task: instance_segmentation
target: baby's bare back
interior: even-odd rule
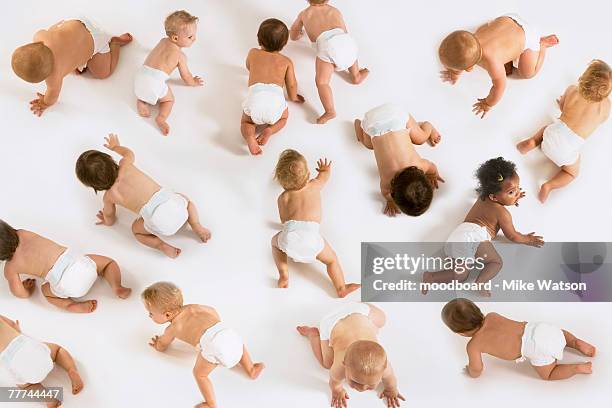
[[[483,58],[479,64],[485,68],[488,62],[491,62],[504,64],[519,58],[524,49],[525,41],[525,34],[522,28],[515,21],[508,17],[499,17],[494,20],[485,24],[478,28],[474,34],[480,42],[483,54]]]
[[[177,68],[181,51],[179,47],[167,38],[163,38],[158,43],[154,49],[150,52],[145,61],[144,65],[163,71],[169,75]]]
[[[199,341],[205,331],[221,320],[214,308],[202,305],[195,305],[193,304],[184,306],[181,312],[173,319],[172,324],[174,330],[177,338],[195,347],[199,344]]]
[[[141,209],[160,188],[159,184],[132,164],[125,164],[120,166],[119,174],[112,188],[106,193],[108,198],[115,204],[119,205],[128,209],[135,213],[139,213]]]
[[[273,53],[258,49],[253,49],[248,53],[247,62],[249,69],[249,87],[255,83],[274,84],[284,87],[287,70],[290,62],[288,58],[278,53]]]
[[[305,30],[311,42],[315,42],[319,35],[323,32],[336,28],[341,28],[345,30],[345,24],[342,15],[339,10],[329,5],[322,5],[318,6],[311,6],[304,10],[301,15]]]
[[[8,345],[13,339],[19,335],[19,332],[2,319],[0,319],[0,353],[5,350]]]
[[[522,337],[526,323],[508,319],[496,313],[488,313],[485,318],[482,326],[472,338],[471,342],[482,352],[506,360],[515,360],[521,357],[521,353]]]
[[[397,172],[407,167],[414,166],[420,167],[421,162],[421,158],[416,151],[410,137],[409,130],[400,130],[372,138],[372,143],[378,169],[382,185],[389,185],[391,181]]]
[[[481,200],[479,197],[466,216],[463,222],[467,222],[477,224],[486,227],[489,233],[492,238],[496,236],[500,228],[499,223],[499,211],[507,211],[504,207],[487,199]]]
[[[24,274],[38,277],[44,279],[59,257],[67,248],[48,239],[29,231],[23,230],[18,230],[19,244],[11,260],[6,263],[5,268],[5,273],[12,274]]]
[[[347,348],[354,342],[362,340],[373,341],[377,342],[377,337],[378,329],[372,322],[369,317],[361,314],[352,314],[338,322],[333,329],[330,338],[330,344],[334,351],[334,362],[342,362]]]
[[[607,98],[599,102],[592,102],[588,101],[581,96],[576,86],[571,86],[566,91],[564,98],[562,112],[560,119],[571,129],[581,137],[586,138],[592,134],[599,126],[608,119],[610,108],[610,100]]]
[[[278,200],[279,215],[282,223],[289,220],[304,221],[313,221],[319,223],[321,222],[321,202],[320,189],[316,186],[315,182],[311,180],[305,187],[300,190],[294,191],[286,191],[282,193]]]

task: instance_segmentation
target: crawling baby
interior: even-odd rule
[[[110,258],[99,255],[82,255],[37,234],[24,230],[16,230],[0,219],[0,261],[5,261],[4,274],[12,294],[20,298],[29,298],[35,289],[36,279],[29,279],[21,280],[20,275],[28,275],[45,280],[41,288],[43,294],[49,303],[70,312],[83,313],[93,312],[97,306],[97,300],[74,300],[86,296],[99,276],[107,281],[117,296],[124,299],[130,295],[131,289],[122,286],[120,269],[117,263]]]
[[[210,373],[220,365],[230,369],[239,363],[251,379],[256,379],[265,367],[263,363],[253,363],[241,338],[235,331],[224,324],[213,307],[192,304],[183,306],[183,298],[181,290],[173,284],[168,282],[158,282],[145,289],[142,294],[142,299],[151,319],[158,324],[170,323],[161,336],[154,336],[148,345],[160,352],[164,352],[176,338],[200,349],[192,372],[205,401],[195,407],[200,408],[213,408],[217,406],[212,383],[209,378]]]
[[[12,55],[12,70],[22,79],[31,83],[38,83],[44,80],[47,88],[44,94],[37,92],[37,98],[30,102],[31,112],[40,117],[44,111],[58,101],[64,78],[71,73],[80,73],[86,70],[95,78],[102,79],[109,77],[114,71],[118,62],[120,51],[120,47],[132,41],[132,36],[128,33],[117,36],[112,36],[106,33],[88,18],[81,18],[63,20],[47,29],[38,31],[34,36],[32,43],[17,48]]]
[[[116,204],[140,215],[132,224],[132,231],[138,241],[142,244],[160,251],[170,258],[177,258],[180,254],[181,250],[166,243],[160,237],[174,235],[187,222],[202,242],[207,242],[211,235],[210,231],[201,225],[195,204],[185,196],[162,187],[135,166],[135,156],[132,150],[121,145],[117,135],[111,134],[106,139],[106,148],[122,156],[118,165],[110,155],[96,150],[90,150],[81,154],[76,163],[76,175],[85,186],[93,188],[94,192],[104,191],[103,201],[104,207],[97,215],[99,225],[112,226],[116,220]]]
[[[557,380],[566,379],[578,374],[592,374],[592,362],[587,362],[576,364],[560,364],[565,347],[569,347],[578,351],[585,356],[594,357],[596,350],[594,346],[576,337],[571,333],[547,323],[519,322],[507,318],[496,313],[483,314],[476,304],[467,299],[459,298],[446,303],[442,311],[442,320],[454,332],[470,339],[467,345],[467,352],[469,360],[466,370],[471,377],[476,378],[480,376],[483,370],[482,354],[485,353],[504,360],[515,360],[523,363],[527,358],[541,379],[548,380]]]
[[[348,395],[342,384],[345,380],[351,388],[361,392],[368,390],[374,390],[381,381],[384,388],[379,398],[386,398],[388,407],[400,407],[400,400],[405,400],[398,390],[396,377],[384,349],[379,343],[377,337],[378,330],[385,325],[386,317],[383,311],[373,305],[364,303],[349,303],[342,306],[322,319],[318,327],[298,326],[297,331],[308,339],[316,360],[325,368],[329,370],[329,383],[332,394],[331,406],[335,408],[342,408],[347,406]]]

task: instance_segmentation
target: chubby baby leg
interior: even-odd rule
[[[265,367],[264,363],[253,363],[247,350],[243,345],[243,354],[241,359],[240,364],[251,379],[257,379]]]
[[[373,150],[373,148],[372,141],[370,136],[364,132],[361,126],[362,121],[359,119],[355,119],[354,122],[354,127],[357,140],[358,141],[362,143],[365,147],[371,150]]]
[[[168,91],[166,95],[158,101],[159,107],[159,111],[157,116],[155,120],[160,130],[164,136],[168,135],[170,128],[166,120],[170,114],[174,103],[174,96],[172,91],[170,87],[168,87]]]
[[[370,309],[369,315],[368,316],[374,325],[380,329],[381,328],[386,324],[386,316],[383,310],[370,303],[366,303]]]
[[[548,196],[552,190],[557,189],[564,187],[574,181],[579,174],[580,163],[580,159],[571,165],[562,166],[559,172],[550,180],[544,183],[541,187],[538,195],[538,199],[543,203],[547,200]]]
[[[545,380],[560,380],[570,378],[577,374],[592,374],[592,363],[588,362],[577,364],[559,364],[555,361],[554,363],[544,366],[533,366],[540,377]]]
[[[315,357],[324,369],[330,369],[333,363],[333,350],[329,345],[329,340],[321,341],[319,329],[317,327],[303,326],[297,326],[297,330],[300,334],[308,339],[313,353]]]
[[[26,384],[18,385],[19,389],[37,392],[39,394],[45,394],[48,390],[40,383],[33,384]],[[46,405],[47,408],[56,408],[61,406],[62,402],[60,400],[53,398],[55,399],[47,400]]]
[[[278,244],[278,237],[280,233],[276,233],[272,238],[271,243],[273,258],[279,274],[278,285],[279,288],[287,288],[289,283],[288,270],[288,260],[287,256],[284,252],[279,249]]]
[[[146,118],[150,117],[150,105],[147,103],[139,99],[137,99],[137,111],[140,116]]]
[[[480,243],[474,257],[479,258],[484,260],[484,265],[475,282],[478,283],[486,283],[493,279],[500,271],[503,265],[503,260],[490,241],[485,241]],[[491,295],[490,291],[486,290],[481,290],[480,294],[486,297],[490,297]]]
[[[82,390],[84,385],[74,361],[69,352],[57,344],[51,343],[46,343],[51,351],[51,359],[66,371],[70,379],[72,387],[72,394],[78,394]]]
[[[243,113],[241,120],[241,133],[246,142],[250,152],[253,155],[258,155],[262,153],[262,150],[259,146],[256,137],[256,125],[249,116]]]
[[[166,243],[156,236],[147,231],[144,227],[144,221],[142,218],[138,218],[132,225],[132,231],[137,240],[142,244],[151,248],[159,250],[167,256],[174,259],[180,255],[181,250]]]
[[[204,244],[211,238],[211,233],[208,229],[201,225],[197,208],[193,202],[183,195],[184,198],[188,200],[188,204],[187,208],[188,214],[188,223],[194,232]]]
[[[416,122],[414,118],[411,115],[407,123],[407,128],[410,129],[410,137],[413,144],[420,145],[427,142],[432,146],[436,146],[440,142],[441,138],[440,134],[430,122]]]
[[[93,300],[83,301],[78,302],[70,298],[60,298],[55,296],[51,291],[49,283],[46,283],[41,286],[41,290],[48,302],[57,307],[73,313],[90,313],[96,310],[97,306],[97,300]]]
[[[213,385],[209,378],[210,373],[218,366],[207,361],[199,354],[198,354],[195,365],[193,369],[193,374],[200,391],[203,396],[205,401],[197,405],[196,408],[212,408],[216,407],[215,395]]]
[[[336,254],[327,241],[325,241],[325,245],[322,251],[318,254],[317,259],[326,265],[327,271],[330,278],[339,298],[343,298],[352,292],[360,288],[361,284],[353,283],[345,284],[344,275],[339,261]]]
[[[541,145],[543,138],[543,134],[546,126],[538,130],[533,136],[529,138],[524,140],[517,144],[517,149],[521,154],[525,154],[537,147]]]
[[[121,274],[119,266],[113,259],[104,256],[89,254],[88,257],[93,260],[96,264],[98,275],[107,281],[117,296],[122,299],[128,298],[132,290],[121,285]]]
[[[349,72],[351,76],[352,83],[356,85],[360,84],[366,79],[369,74],[369,69],[365,68],[360,69],[359,66],[358,61],[354,61],[356,62],[350,67],[349,68]]]
[[[284,128],[287,122],[288,116],[288,108],[286,108],[281,117],[277,122],[272,125],[268,125],[262,132],[260,136],[256,139],[258,145],[262,146],[266,144],[271,136],[278,132],[283,128]]]
[[[101,79],[108,78],[114,71],[117,65],[121,47],[131,42],[134,39],[130,33],[125,33],[119,36],[112,37],[109,44],[110,52],[100,54],[102,53],[95,54],[87,64],[87,69],[94,78]]]
[[[316,120],[317,124],[324,124],[328,121],[336,117],[335,107],[334,106],[332,90],[330,84],[331,78],[334,72],[334,68],[333,64],[324,61],[316,57],[316,75],[315,80],[319,96],[325,112]]]
[[[592,345],[583,340],[579,339],[571,333],[569,331],[563,330],[564,338],[565,336],[567,346],[578,351],[582,354],[589,357],[594,357],[596,352],[596,348]]]
[[[520,77],[526,79],[533,78],[540,70],[544,62],[547,48],[557,45],[559,41],[556,35],[551,35],[540,38],[540,51],[535,51],[531,49],[526,49],[519,58],[518,71]]]

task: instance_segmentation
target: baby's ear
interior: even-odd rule
[[[497,202],[498,200],[495,194],[489,194],[488,197],[491,201]]]

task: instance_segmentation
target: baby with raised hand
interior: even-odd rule
[[[385,313],[374,305],[366,303],[349,303],[342,306],[322,319],[318,327],[298,326],[297,330],[303,336],[307,337],[314,355],[317,360],[324,368],[329,370],[329,383],[332,395],[331,407],[340,408],[346,407],[349,396],[343,386],[345,380],[351,388],[361,392],[375,389],[381,381],[384,388],[380,395],[381,399],[386,399],[387,407],[400,407],[400,400],[405,401],[404,397],[398,391],[396,376],[389,362],[385,351],[378,341],[377,336],[378,332],[386,323]]]
[[[341,12],[329,4],[329,0],[308,0],[309,7],[301,12],[291,27],[290,32],[291,39],[295,41],[301,39],[305,31],[317,52],[316,63],[316,75],[315,80],[320,99],[325,111],[317,120],[317,124],[323,124],[336,117],[336,114],[330,82],[334,70],[339,71],[349,71],[353,85],[363,83],[370,71],[365,68],[360,69],[357,59],[358,53],[357,45],[353,37],[349,35]]]
[[[469,361],[466,367],[467,374],[474,378],[479,377],[484,369],[482,358],[483,353],[505,360],[514,360],[518,363],[529,359],[532,366],[540,377],[545,380],[560,380],[570,378],[577,374],[592,374],[592,362],[587,362],[576,364],[560,364],[557,360],[562,360],[565,347],[574,349],[588,357],[595,357],[596,348],[590,344],[576,337],[571,333],[547,323],[520,322],[509,319],[496,313],[483,314],[479,307],[470,300],[462,298],[457,298],[447,303],[441,313],[443,322],[455,333],[470,338],[466,349]]]
[[[289,280],[288,273],[288,257],[292,258],[295,262],[312,263],[317,260],[325,264],[329,276],[336,291],[338,297],[342,298],[360,288],[360,284],[352,283],[346,284],[341,266],[336,253],[325,239],[320,234],[321,210],[321,191],[331,176],[331,162],[326,159],[319,159],[317,163],[317,176],[311,180],[306,159],[297,151],[289,149],[282,152],[275,169],[275,177],[285,191],[277,199],[279,214],[282,224],[282,230],[271,238],[272,253],[279,275],[278,288],[287,288]]]
[[[512,74],[513,68],[517,69],[519,77],[527,79],[535,76],[539,71],[543,63],[547,49],[558,44],[559,40],[556,35],[540,36],[536,29],[520,16],[516,14],[507,14],[481,26],[473,33],[463,30],[454,31],[443,40],[439,48],[439,57],[445,68],[441,73],[441,79],[454,85],[463,71],[470,72],[474,66],[478,65],[487,71],[492,81],[492,86],[488,95],[484,98],[480,98],[473,106],[473,112],[483,118],[490,109],[500,101],[504,93],[506,85],[506,76]]]
[[[258,155],[262,153],[261,146],[265,145],[271,136],[279,131],[286,125],[288,116],[288,109],[283,89],[286,85],[289,100],[298,103],[304,103],[304,98],[297,93],[298,87],[293,64],[289,58],[280,53],[288,41],[289,35],[288,29],[284,23],[277,19],[272,18],[261,22],[257,35],[260,48],[254,48],[250,50],[246,60],[246,67],[249,71],[249,83],[248,95],[242,105],[243,111],[241,122],[241,133],[247,144],[251,154]],[[256,128],[259,124],[265,126],[260,135],[256,137]]]
[[[609,65],[600,60],[593,60],[578,80],[578,84],[569,86],[557,102],[562,114],[553,123],[542,128],[532,137],[521,142],[517,145],[517,149],[524,155],[540,145],[544,154],[557,165],[561,168],[556,175],[541,186],[538,197],[541,202],[545,202],[552,190],[564,187],[573,181],[579,175],[580,159],[580,152],[585,142],[596,129],[609,118],[611,105],[609,97],[612,87],[612,71]]]
[[[134,84],[134,91],[137,98],[137,111],[141,117],[150,117],[150,106],[159,105],[159,111],[155,120],[163,135],[168,135],[170,128],[166,120],[171,112],[174,102],[174,95],[166,82],[173,71],[177,68],[183,81],[189,86],[203,86],[203,81],[200,77],[192,75],[187,64],[187,58],[181,49],[192,46],[196,39],[198,18],[183,10],[173,12],[167,17],[164,24],[167,37],[163,38],[149,54],[144,63],[136,73]]]
[[[4,221],[0,220],[0,261],[6,261],[4,268],[4,275],[9,285],[10,293],[19,298],[28,298],[33,294],[36,284],[35,279],[30,278],[22,281],[19,275],[28,275],[45,280],[41,288],[43,294],[49,303],[66,311],[78,313],[91,313],[97,308],[97,300],[74,300],[84,297],[90,290],[98,277],[105,279],[119,298],[124,299],[130,295],[131,289],[122,286],[120,268],[114,260],[105,256],[97,255],[82,255],[71,250],[46,238],[26,230],[16,230]]]
[[[44,343],[21,333],[19,321],[13,321],[4,316],[0,315],[0,363],[10,374],[15,384],[22,389],[42,393],[46,390],[42,383],[52,370],[56,364],[66,371],[71,382],[71,388],[72,394],[77,394],[82,390],[84,385],[74,361],[69,352],[59,345],[52,343]],[[62,405],[62,401],[55,399],[50,399],[46,404],[48,408],[54,408]]]
[[[37,98],[30,102],[30,110],[37,116],[41,116],[44,111],[58,101],[64,78],[69,74],[74,72],[78,74],[86,70],[95,78],[104,79],[110,76],[115,69],[119,59],[120,47],[131,42],[132,38],[131,34],[125,33],[119,36],[112,36],[106,33],[88,18],[82,17],[76,19],[63,20],[46,30],[39,30],[34,36],[32,43],[17,48],[12,55],[12,68],[16,75],[28,82],[33,83],[46,82],[46,93],[37,93]]]
[[[207,242],[211,236],[210,231],[201,225],[196,205],[185,196],[161,186],[135,166],[135,155],[133,151],[119,143],[118,136],[110,133],[104,146],[122,157],[118,165],[109,154],[94,150],[88,150],[80,155],[76,164],[76,176],[85,186],[93,188],[94,192],[104,191],[103,202],[103,209],[97,213],[98,225],[112,226],[116,220],[116,204],[140,215],[132,224],[132,231],[138,241],[144,245],[160,251],[172,259],[180,256],[181,250],[166,243],[160,237],[172,236],[187,223],[202,242]]]
[[[374,151],[380,178],[380,191],[386,201],[384,213],[389,216],[395,216],[401,212],[413,216],[421,215],[428,209],[433,197],[433,191],[438,188],[440,182],[445,182],[440,176],[435,164],[422,158],[415,150],[414,145],[420,145],[426,142],[435,147],[441,141],[441,134],[428,122],[416,122],[414,118],[399,106],[394,104],[383,104],[367,112],[362,120],[356,118],[354,125],[357,140],[367,148]]]
[[[197,348],[199,352],[193,370],[194,377],[205,401],[195,406],[199,408],[213,408],[217,407],[213,386],[209,378],[210,373],[219,365],[230,368],[240,364],[249,377],[254,380],[259,376],[265,367],[263,363],[253,363],[241,338],[237,333],[222,322],[216,310],[209,306],[191,304],[183,306],[183,296],[181,290],[173,284],[168,282],[158,282],[145,289],[142,293],[142,299],[151,319],[158,324],[170,323],[161,336],[154,336],[148,344],[159,352],[164,352],[176,338]]]

